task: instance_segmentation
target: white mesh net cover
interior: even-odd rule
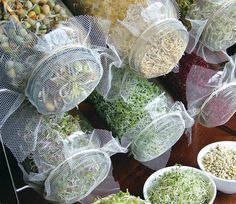
[[[159,87],[144,79],[138,77],[133,73],[127,70],[114,68],[114,70],[111,90],[106,101],[99,93],[94,92],[89,98],[100,115],[106,122],[108,126],[115,136],[120,138],[122,146],[128,146],[135,159],[144,162],[152,160],[161,155],[173,146],[184,132],[185,128],[190,128],[193,124],[193,120],[186,111],[182,103],[178,102],[174,103],[170,97]]]
[[[215,59],[212,59],[210,53],[209,55],[209,50],[216,53],[223,51],[225,52],[227,48],[231,47],[232,45],[236,43],[236,34],[235,30],[236,24],[236,17],[235,13],[236,7],[236,0],[205,0],[203,1],[196,1],[191,5],[186,18],[191,22],[190,39],[190,43],[187,50],[190,52],[194,50],[200,56],[208,62],[215,63]],[[219,63],[224,61],[224,59],[217,58]]]
[[[5,144],[11,151],[17,160],[24,174],[24,177],[27,183],[38,188],[44,188],[46,199],[62,203],[73,203],[84,198],[88,195],[105,179],[109,172],[111,165],[110,156],[119,152],[126,152],[126,148],[121,147],[119,143],[113,138],[110,132],[103,130],[88,130],[85,134],[80,126],[80,120],[67,114],[52,116],[46,116],[40,115],[34,107],[28,101],[24,101],[9,117],[6,113],[7,118],[1,129],[1,136]]]
[[[210,127],[214,127],[225,124],[234,114],[236,110],[236,57],[235,54],[228,63],[226,63],[222,70],[216,71],[208,69],[195,65],[193,65],[188,75],[186,85],[186,95],[188,103],[188,108],[194,110],[198,116],[198,121],[205,126]]]
[[[167,1],[161,0],[157,0],[153,1],[148,1],[148,3],[140,4],[131,4],[123,21],[118,20],[116,25],[112,29],[109,36],[109,45],[116,48],[121,57],[126,63],[127,59],[131,68],[139,75],[146,78],[154,78],[168,73],[175,68],[178,62],[182,56],[187,46],[189,38],[187,30],[178,19],[178,10],[175,2],[168,0]]]
[[[9,89],[25,94],[38,111],[43,114],[49,114],[62,113],[72,109],[86,98],[95,88],[98,84],[103,74],[103,68],[108,70],[109,63],[113,63],[114,57],[110,57],[113,53],[106,48],[106,40],[103,32],[102,23],[95,18],[87,16],[79,16],[60,23],[56,29],[41,37],[36,36],[35,34],[26,30],[13,21],[8,21],[0,24],[0,33],[3,38],[4,43],[0,45],[1,77],[1,85]],[[108,58],[107,63],[102,64],[102,59],[105,55]]]

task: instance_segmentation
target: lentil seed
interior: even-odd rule
[[[233,149],[228,147],[218,145],[216,148],[211,148],[202,159],[203,165],[206,170],[207,171],[220,178],[225,179],[232,180],[236,180],[236,165],[235,167],[236,159],[236,150]]]

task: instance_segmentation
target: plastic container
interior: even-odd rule
[[[137,76],[129,71],[119,70],[121,72],[113,74],[115,77],[112,82],[112,86],[111,90],[112,96],[106,100],[95,91],[88,99],[92,103],[99,114],[105,121],[111,131],[121,140],[121,145],[128,146],[135,159],[144,162],[149,161],[158,157],[172,147],[178,140],[184,132],[186,127],[191,127],[193,121],[186,111],[181,103],[174,103],[167,93],[159,86],[157,86],[150,82]]]
[[[3,73],[0,77],[0,85],[11,90],[24,94],[37,109],[41,113],[45,115],[57,114],[61,114],[72,109],[88,97],[98,84],[103,76],[103,70],[109,69],[110,64],[115,63],[116,59],[113,55],[114,53],[106,47],[106,40],[103,32],[99,26],[98,20],[88,16],[71,17],[68,21],[61,23],[58,28],[38,38],[34,33],[26,31],[21,25],[11,21],[6,22],[2,24],[0,30],[6,38],[5,44],[8,46],[4,47],[2,43],[0,49],[0,53],[2,65],[0,69]],[[27,33],[22,35],[22,29]]]
[[[210,64],[206,62],[200,57],[195,54],[190,55],[186,54],[181,60],[179,65],[180,67],[179,73],[173,73],[166,77],[161,80],[164,85],[170,87],[170,89],[177,97],[177,99],[183,101],[189,110],[193,110],[197,115],[196,120],[206,127],[214,127],[225,124],[234,114],[236,109],[236,105],[235,101],[236,97],[235,93],[235,87],[234,70],[235,68],[234,57],[229,62],[224,65],[218,65]]]
[[[87,150],[80,152],[67,159],[57,166],[50,174],[45,181],[46,199],[57,202],[62,203],[74,203],[82,199],[91,193],[107,176],[110,170],[111,162],[109,154],[102,151],[96,150]]]
[[[188,41],[188,35],[180,22],[176,19],[167,19],[160,22],[154,23],[138,37],[131,49],[129,56],[129,63],[130,67],[140,75],[146,78],[152,78],[164,75],[170,72],[175,67],[177,63],[180,59],[186,48]]]
[[[119,143],[113,138],[111,132],[103,130],[94,130],[88,124],[83,117],[73,117],[67,114],[63,115],[49,116],[40,115],[30,103],[26,101],[12,114],[8,118],[4,123],[1,129],[2,133],[2,138],[6,146],[9,148],[16,159],[23,173],[25,182],[31,187],[42,193],[45,192],[46,199],[61,203],[73,203],[86,197],[105,179],[110,171],[111,165],[110,156],[119,152],[127,152],[126,148],[121,147]]]
[[[117,50],[123,60],[129,62],[129,66],[140,76],[146,78],[153,78],[167,74],[175,67],[182,56],[187,46],[189,40],[189,36],[187,30],[179,20],[178,22],[175,6],[170,2],[160,2],[150,3],[147,7],[143,7],[140,5],[132,6],[128,11],[127,17],[122,21],[119,21],[110,34],[111,43]]]
[[[208,48],[213,51],[218,51],[225,50],[231,46],[236,43],[236,34],[234,29],[236,25],[236,18],[235,14],[236,6],[236,0],[220,0],[216,1],[210,0],[204,1],[196,1],[190,6],[187,17],[193,20],[197,20],[201,21],[203,20],[207,20],[207,24],[205,26],[202,34],[200,39],[200,43],[204,45]]]
[[[111,21],[112,24],[108,42],[109,46],[115,48],[122,60],[123,64],[129,63],[130,68],[134,70],[139,75],[145,78],[154,78],[168,73],[173,69],[174,69],[185,50],[187,46],[189,38],[187,31],[181,22],[177,20],[178,14],[175,3],[171,1],[158,0],[154,1],[134,1],[136,0],[122,2],[118,1],[105,1],[98,3],[94,1],[81,1],[77,0],[74,5],[78,5],[78,11],[81,6],[82,11],[87,14],[97,16]]]

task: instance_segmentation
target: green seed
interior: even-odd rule
[[[43,5],[42,8],[42,12],[46,15],[48,15],[50,13],[50,9],[49,5]]]
[[[41,9],[39,5],[36,5],[33,10],[38,16],[41,12]]]
[[[61,9],[61,7],[58,3],[56,6],[55,4],[54,10],[56,13],[60,13]]]
[[[23,21],[23,26],[27,29],[28,29],[32,26],[31,25],[30,23],[25,21],[24,23]]]
[[[55,1],[53,0],[49,0],[48,3],[48,4],[52,10],[55,6]]]
[[[40,0],[32,0],[30,1],[34,4],[38,4]]]
[[[41,4],[45,4],[49,1],[47,0],[40,0],[39,3]]]
[[[25,6],[27,9],[31,9],[33,7],[33,3],[32,5],[31,1],[27,1],[25,4]]]

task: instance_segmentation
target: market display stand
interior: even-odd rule
[[[212,142],[227,140],[236,141],[236,137],[220,127],[209,129],[197,124],[193,128],[192,142],[189,146],[187,135],[183,135],[181,139],[175,145],[172,150],[171,157],[168,163],[168,167],[177,163],[179,164],[197,167],[197,155],[201,148]],[[126,154],[117,154],[112,157],[113,167],[113,174],[116,180],[119,181],[121,188],[124,192],[128,187],[130,193],[142,197],[142,189],[145,181],[153,172],[153,170],[149,169],[130,157]],[[1,175],[1,179],[4,178],[9,182],[0,182],[0,204],[13,204],[17,203],[14,193],[14,190],[9,179],[9,174],[5,170],[5,175]],[[25,189],[17,194],[19,199],[19,202],[23,204],[51,204],[31,189]],[[95,128],[105,128],[105,124],[100,119],[92,108],[92,107],[85,103],[79,106],[86,117],[88,117],[90,121]],[[14,183],[18,189],[22,183],[22,175],[12,159],[12,155],[8,155],[8,159],[10,162],[12,172],[14,179]],[[218,192],[217,197],[214,204],[236,204],[236,194],[229,195]],[[236,121],[234,116],[228,124],[232,129],[236,130]],[[1,157],[1,165],[3,159]],[[2,168],[5,169],[6,166]]]

